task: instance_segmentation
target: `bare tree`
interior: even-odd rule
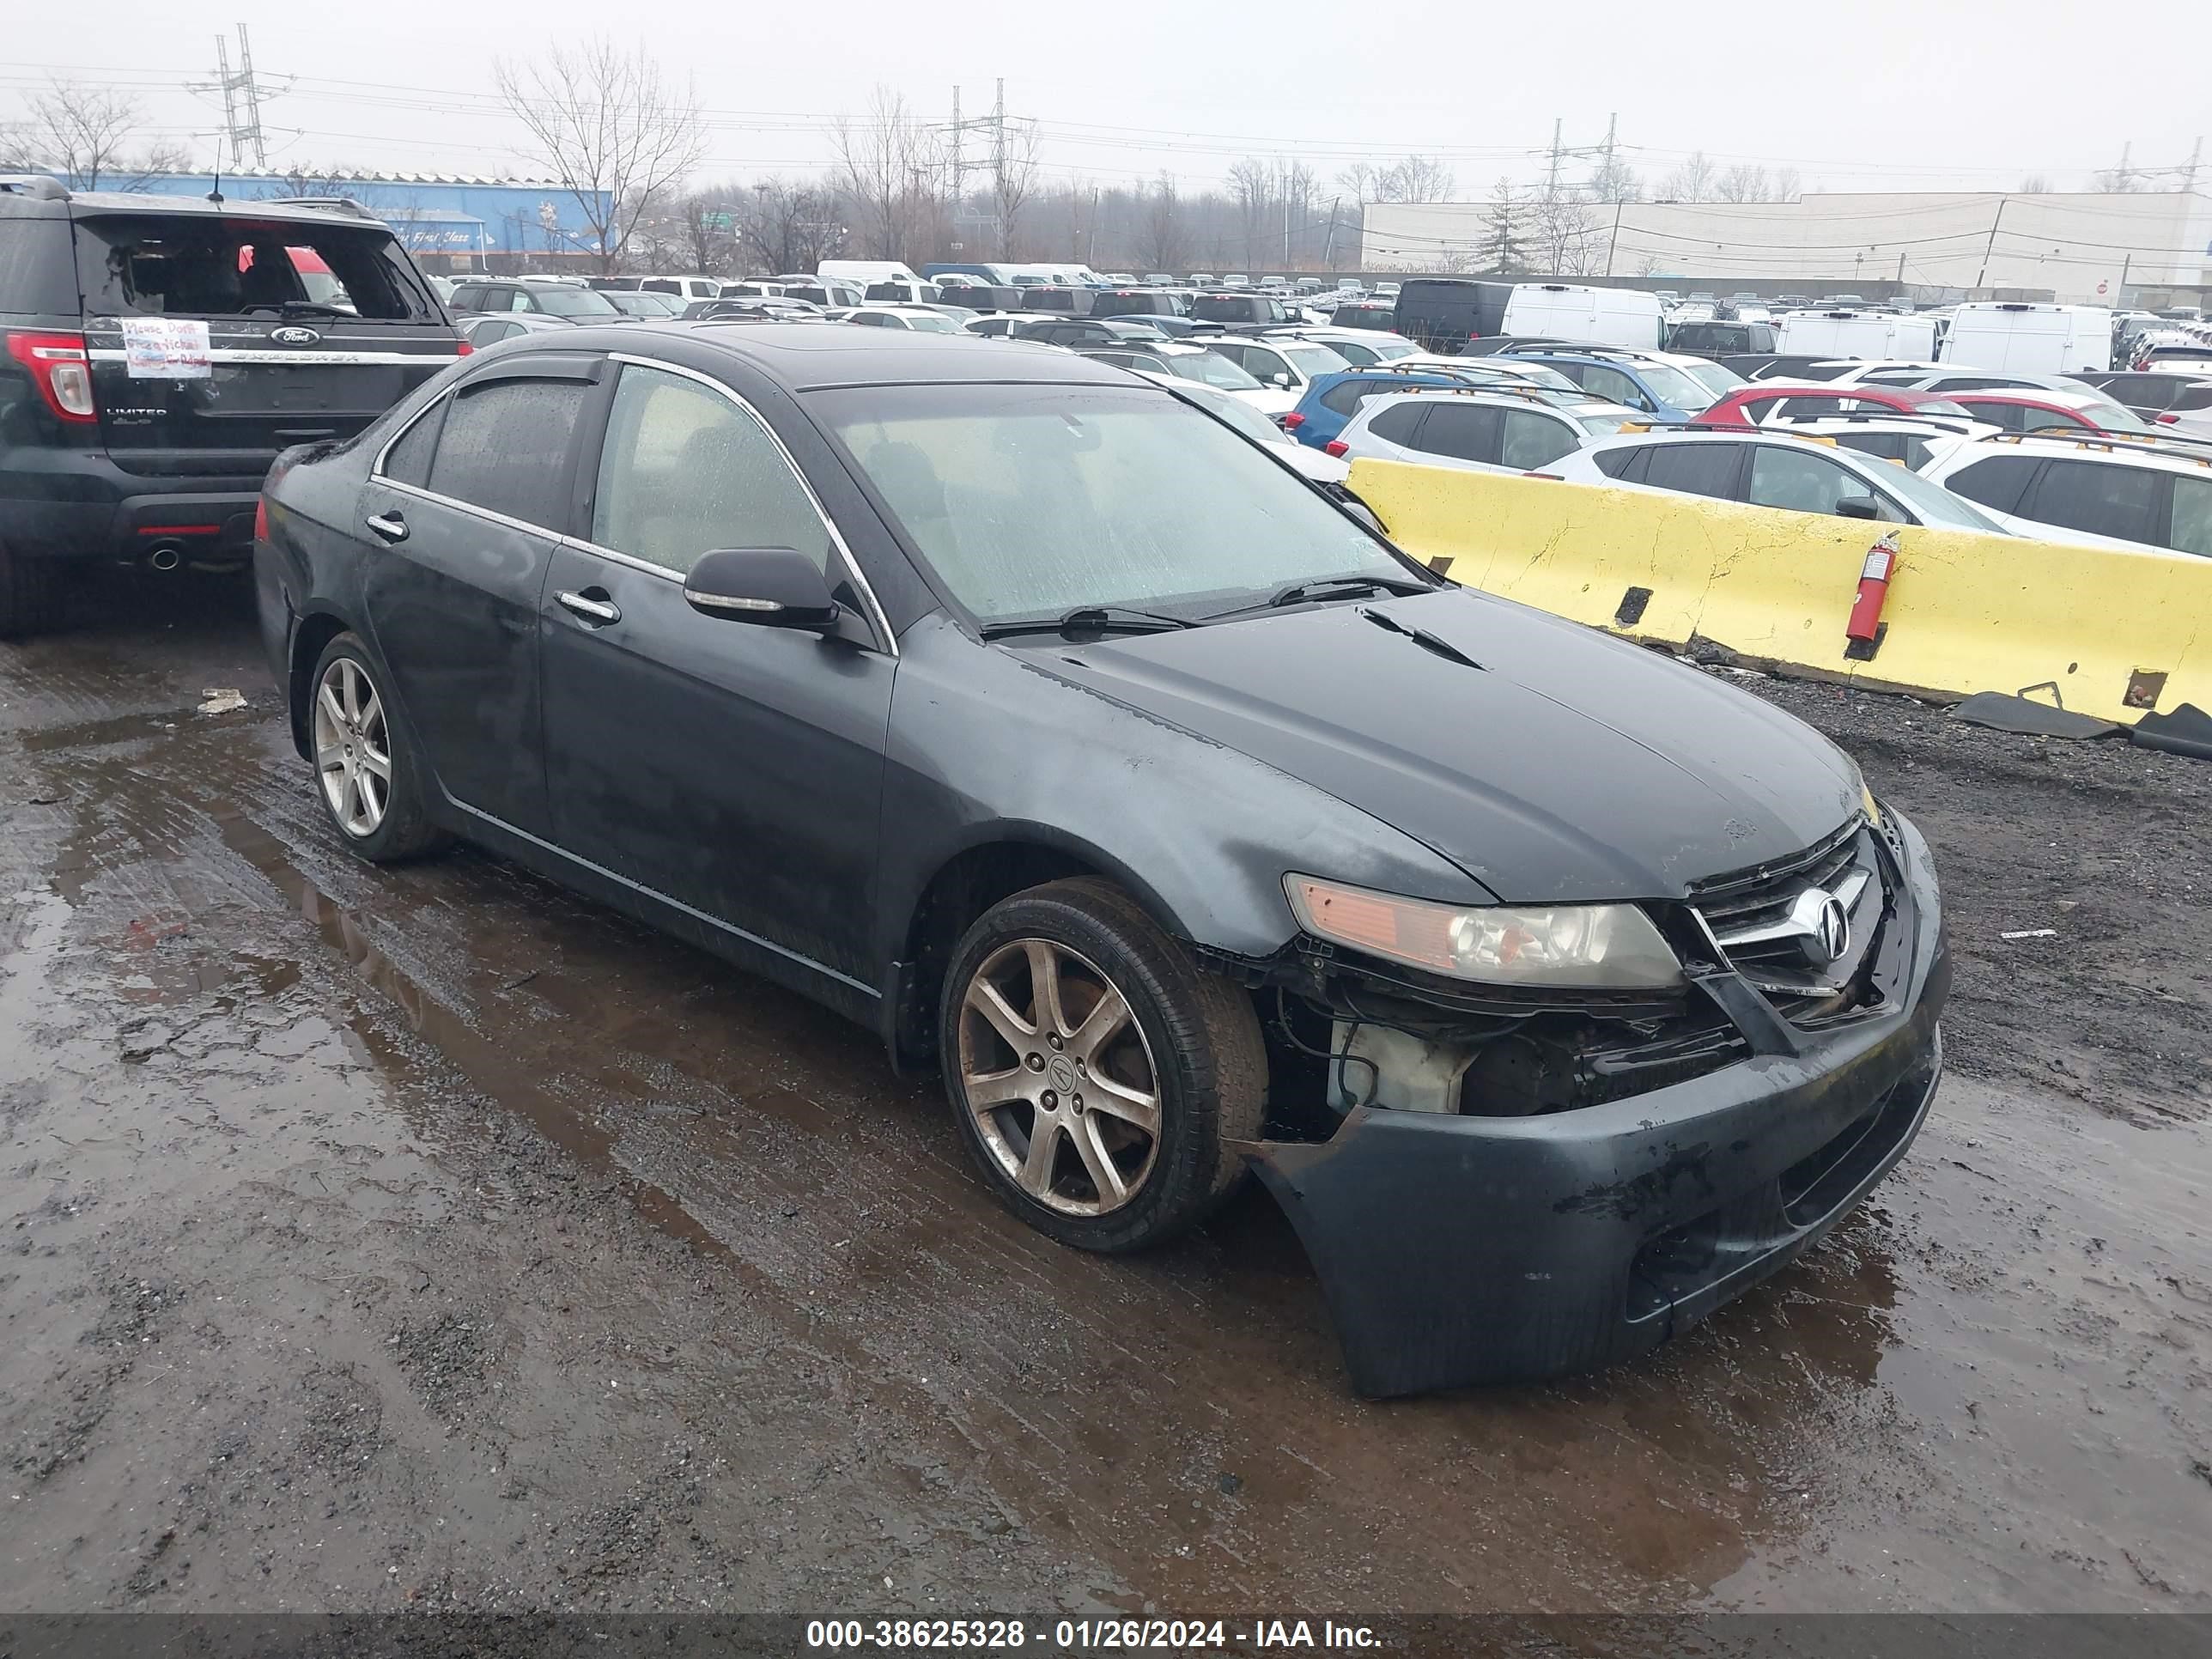
[[[1714,193],[1720,201],[1738,204],[1773,200],[1770,181],[1765,167],[1749,164],[1737,164],[1721,174],[1714,187]]]
[[[857,124],[840,118],[833,139],[840,162],[840,181],[855,207],[863,243],[873,258],[888,260],[903,259],[911,244],[935,230],[940,215],[935,186],[939,161],[933,138],[896,89],[879,83],[872,92],[866,117]]]
[[[1231,166],[1227,175],[1230,198],[1234,205],[1243,247],[1243,259],[1247,265],[1258,264],[1266,228],[1270,217],[1274,184],[1274,170],[1267,161],[1249,156]]]
[[[1663,201],[1698,201],[1710,198],[1717,171],[1711,161],[1700,150],[1693,153],[1679,167],[1668,173],[1657,189],[1657,198]]]
[[[72,189],[142,189],[152,174],[180,169],[190,159],[181,144],[159,144],[131,158],[126,155],[144,119],[137,102],[118,92],[56,79],[27,100],[27,117],[0,134],[0,162],[15,170],[50,169]]]
[[[1591,200],[1607,204],[1639,202],[1644,198],[1644,185],[1640,175],[1626,160],[1616,155],[1602,157],[1585,184],[1585,192]]]
[[[1163,170],[1146,196],[1139,245],[1141,266],[1154,271],[1176,271],[1182,268],[1185,255],[1185,236],[1181,201],[1173,178]]]
[[[1796,167],[1784,167],[1774,170],[1771,178],[1771,193],[1769,199],[1778,202],[1791,202],[1798,199],[1802,192],[1801,175]]]
[[[1410,154],[1376,177],[1374,200],[1384,202],[1440,202],[1452,199],[1455,180],[1451,169],[1435,159]]]
[[[1533,229],[1536,252],[1542,261],[1546,275],[1577,275],[1588,273],[1601,243],[1597,219],[1589,202],[1577,195],[1563,192],[1555,196],[1540,197],[1531,206],[1528,217]]]
[[[1337,192],[1361,207],[1382,198],[1379,194],[1381,172],[1370,163],[1360,161],[1348,166],[1338,173],[1333,182]]]
[[[2019,187],[2019,194],[2038,194],[2051,193],[2052,187],[2051,179],[2046,175],[2039,173],[2029,175],[2023,179]]]
[[[641,46],[626,53],[603,37],[573,47],[552,46],[543,59],[519,64],[501,60],[494,67],[500,95],[531,137],[530,155],[575,200],[592,237],[591,252],[605,272],[617,269],[637,228],[672,191],[704,153],[705,134],[690,82],[679,87],[667,81]]]
[[[848,232],[843,218],[843,206],[836,191],[821,185],[772,178],[756,182],[739,224],[744,242],[770,274],[814,270],[822,259],[842,253]]]
[[[993,152],[992,203],[999,229],[999,251],[1001,260],[1012,261],[1018,258],[1022,214],[1038,190],[1041,139],[1035,122],[1010,123],[998,133],[1003,148]]]

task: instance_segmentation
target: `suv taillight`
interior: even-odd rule
[[[265,497],[258,497],[253,524],[253,539],[257,542],[266,542],[269,538],[269,524]]]
[[[97,419],[87,349],[82,335],[10,332],[5,337],[9,355],[26,368],[50,410],[64,422],[87,423]]]
[[[1304,424],[1306,418],[1304,414],[1294,410],[1283,416],[1280,424],[1286,429],[1294,430]]]
[[[1325,453],[1333,457],[1340,458],[1348,453],[1348,444],[1341,440],[1332,440],[1323,446]]]
[[[468,340],[463,338],[457,341],[457,356],[463,357],[472,354],[474,348]]]

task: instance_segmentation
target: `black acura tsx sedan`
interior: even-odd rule
[[[380,863],[465,838],[823,1002],[874,1030],[896,1066],[940,1069],[958,1132],[990,1188],[1029,1223],[1071,1246],[1126,1251],[1191,1227],[1249,1170],[1285,1207],[1314,1262],[1357,1389],[1371,1396],[1559,1372],[1632,1356],[1707,1314],[1820,1239],[1904,1154],[1935,1096],[1949,966],[1928,848],[1835,747],[1786,714],[1687,665],[1432,576],[1350,508],[1169,387],[1038,345],[802,325],[636,323],[509,341],[459,362],[355,438],[286,452],[268,479],[256,546],[260,621],[317,796],[342,842]]]

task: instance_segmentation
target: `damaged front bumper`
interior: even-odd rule
[[[1704,989],[1737,1023],[1761,1037],[1747,1057],[1696,1078],[1604,1103],[1523,1118],[1354,1108],[1325,1142],[1257,1141],[1241,1149],[1286,1212],[1317,1271],[1355,1389],[1373,1398],[1473,1383],[1544,1377],[1611,1363],[1650,1349],[1790,1262],[1824,1236],[1899,1160],[1926,1118],[1942,1064],[1937,1020],[1951,981],[1935,876],[1924,842],[1906,821],[1892,817],[1885,841],[1893,882],[1877,1000],[1844,1021],[1799,1029],[1734,975],[1715,976]]]

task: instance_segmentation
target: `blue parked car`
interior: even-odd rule
[[[1300,402],[1281,422],[1300,443],[1323,450],[1338,435],[1369,397],[1412,390],[1465,386],[1534,387],[1559,394],[1563,401],[1586,402],[1589,398],[1569,377],[1541,365],[1487,357],[1449,362],[1403,360],[1315,376]]]
[[[1573,380],[1593,397],[1638,410],[1656,424],[1684,424],[1746,380],[1733,371],[1705,359],[1679,354],[1595,346],[1532,348],[1498,354],[1498,358],[1545,364]]]

